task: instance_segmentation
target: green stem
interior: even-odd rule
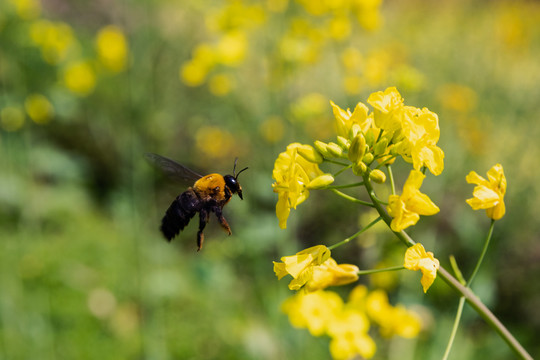
[[[367,275],[377,273],[384,272],[402,270],[406,268],[403,266],[395,266],[393,267],[377,269],[365,270],[361,270],[357,273],[359,276],[363,275]]]
[[[391,186],[392,194],[394,195],[396,194],[395,187],[395,183],[392,170],[391,165],[387,164],[389,165],[386,165],[389,178]]]
[[[352,168],[352,164],[348,164],[350,165],[344,167],[337,172],[333,175],[334,179],[336,177],[345,171],[350,168]]]
[[[357,183],[342,185],[330,185],[323,188],[321,189],[334,189],[349,188],[361,186],[365,183],[362,182],[357,182]]]
[[[442,360],[447,360],[451,350],[455,337],[456,336],[465,302],[466,298],[462,296],[460,299],[457,311],[452,330],[450,338],[448,343],[443,357]]]
[[[492,235],[494,227],[495,221],[496,220],[492,220],[488,234],[486,238],[482,252],[475,267],[471,276],[467,284],[468,287],[470,287],[482,263],[488,248]]]
[[[352,240],[361,234],[366,231],[382,219],[381,217],[378,217],[366,226],[353,235],[345,239],[340,242],[328,247],[329,250],[332,250]]]
[[[374,207],[372,203],[357,199],[342,192],[336,189],[329,189],[333,192],[339,196],[350,201],[361,204],[366,206],[373,207]]]
[[[349,164],[342,162],[334,160],[328,159],[324,159],[325,162],[327,162],[335,164],[341,165],[345,167],[349,166]]]
[[[448,272],[442,265],[438,270],[438,277],[442,279],[462,297],[464,297],[469,304],[499,335],[508,345],[521,359],[532,360],[531,356],[513,336],[508,330],[474,293],[470,288],[463,285]],[[375,201],[373,188],[367,179],[364,178],[366,188],[375,208],[381,217],[390,228],[392,218],[386,212],[379,203]],[[393,233],[407,246],[411,246],[415,244],[414,240],[407,234],[403,231]]]

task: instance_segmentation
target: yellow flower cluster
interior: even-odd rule
[[[299,293],[286,300],[281,309],[287,314],[292,325],[298,328],[307,328],[313,336],[327,335],[331,338],[330,351],[333,359],[349,359],[358,355],[364,358],[372,358],[376,351],[376,345],[368,332],[372,324],[378,325],[383,336],[389,337],[395,335],[408,338],[412,338],[418,335],[422,326],[419,316],[400,305],[394,307],[389,303],[387,295],[381,290],[369,292],[365,286],[359,285],[352,290],[346,303],[342,299],[337,293],[329,291],[318,291],[306,294]]]
[[[282,229],[286,228],[288,217],[291,209],[302,203],[308,198],[310,189],[319,189],[332,183],[334,178],[329,174],[325,174],[319,169],[318,164],[322,162],[322,156],[310,146],[297,143],[293,143],[288,146],[286,151],[281,153],[276,160],[274,165],[273,176],[275,181],[272,185],[273,191],[278,193],[278,201],[276,207],[276,213],[279,220],[279,225]]]
[[[359,270],[357,266],[349,264],[338,264],[335,260],[330,257],[330,250],[325,246],[319,245],[301,251],[294,255],[282,257],[280,262],[274,262],[274,271],[279,280],[287,275],[291,275],[293,278],[289,285],[289,289],[294,290],[303,290],[303,292],[312,292],[326,288],[330,286],[336,286],[348,284],[357,280]]]

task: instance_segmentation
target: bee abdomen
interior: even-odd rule
[[[184,227],[188,225],[190,221],[197,212],[199,207],[199,199],[193,190],[189,189],[177,197],[171,204],[162,220],[162,223],[160,229],[166,239],[170,241],[184,229]]]

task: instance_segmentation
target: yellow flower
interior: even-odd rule
[[[370,323],[365,313],[352,308],[346,308],[328,323],[328,333],[332,339],[330,343],[330,350],[331,354],[334,359],[351,359],[357,354],[365,358],[371,358],[375,354],[376,346],[373,340],[368,334]]]
[[[404,267],[414,271],[420,270],[423,275],[421,279],[421,283],[423,287],[424,292],[427,292],[428,288],[431,286],[435,279],[439,268],[439,261],[434,256],[432,252],[426,252],[422,244],[418,243],[413,246],[408,248],[405,254]]]
[[[359,102],[352,113],[348,108],[346,112],[337,105],[334,102],[330,101],[333,111],[335,119],[335,123],[336,131],[337,135],[346,138],[350,138],[350,133],[351,129],[354,124],[358,124],[363,132],[366,133],[371,126],[373,122],[373,118],[368,115],[369,110],[365,104]]]
[[[66,87],[72,92],[77,95],[82,96],[86,96],[93,92],[96,82],[96,78],[94,70],[88,62],[84,61],[81,61],[70,64],[64,72],[64,82]]]
[[[39,124],[43,124],[48,122],[54,114],[54,107],[46,97],[40,94],[32,94],[27,97],[25,101],[25,109],[30,118],[35,122]]]
[[[334,180],[329,174],[325,174],[321,171],[316,163],[307,160],[306,157],[301,155],[300,150],[305,155],[313,152],[312,146],[297,143],[293,143],[288,146],[286,151],[281,153],[275,161],[273,172],[273,177],[276,181],[272,185],[274,192],[278,193],[278,201],[276,207],[276,214],[279,220],[279,225],[282,229],[286,228],[286,224],[291,208],[295,208],[309,197],[309,189],[320,187],[321,184],[327,185]]]
[[[376,126],[389,132],[395,131],[400,129],[404,110],[403,99],[398,91],[395,87],[389,87],[384,92],[380,91],[371,94],[367,101],[374,109],[374,121]]]
[[[114,72],[119,72],[124,70],[126,66],[128,51],[127,40],[122,30],[118,26],[110,25],[102,28],[99,32],[96,39],[96,46],[100,62],[108,69]]]
[[[366,301],[366,310],[370,318],[379,325],[381,335],[388,337],[396,335],[407,338],[412,338],[418,335],[422,325],[418,316],[401,305],[393,306],[389,303],[387,294],[382,290],[375,290],[367,295]]]
[[[411,170],[409,176],[404,185],[402,195],[390,195],[389,200],[388,211],[389,215],[393,217],[391,224],[391,230],[398,232],[417,223],[421,215],[433,215],[439,212],[439,208],[435,205],[427,195],[420,192],[419,190],[425,177],[420,171],[415,170]]]
[[[287,314],[292,325],[299,328],[307,328],[313,336],[322,336],[327,330],[328,325],[343,308],[343,301],[339,295],[333,292],[327,291],[318,291],[313,293],[305,294],[299,293],[291,297],[284,302],[282,306],[283,312]]]
[[[506,191],[507,184],[502,165],[496,164],[487,172],[488,180],[478,175],[476,172],[472,171],[467,175],[466,180],[469,183],[478,185],[474,188],[473,195],[474,197],[465,201],[474,209],[472,210],[485,209],[488,217],[494,220],[499,220],[504,216],[505,212],[504,196]]]
[[[294,278],[289,285],[290,290],[298,290],[310,280],[313,274],[313,267],[321,264],[330,258],[330,251],[325,245],[318,245],[301,251],[294,255],[282,257],[280,262],[274,262],[274,271],[279,280],[280,279],[289,274]]]
[[[339,264],[332,258],[328,258],[326,261],[319,265],[313,267],[311,277],[306,283],[303,289],[307,292],[312,292],[326,288],[330,286],[337,286],[349,284],[358,280],[358,275],[359,269],[357,266],[350,264]]]

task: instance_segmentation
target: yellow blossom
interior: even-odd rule
[[[376,126],[389,132],[395,131],[401,129],[401,122],[404,110],[403,99],[398,91],[395,87],[390,87],[383,91],[379,91],[371,94],[367,101],[374,109],[374,122]]]
[[[282,306],[283,312],[287,314],[292,325],[299,328],[307,328],[313,336],[322,336],[327,330],[328,325],[343,308],[343,301],[339,295],[330,291],[318,291],[307,294],[299,293],[286,300]]]
[[[25,109],[29,117],[35,122],[39,124],[43,124],[48,122],[54,114],[54,107],[46,97],[40,94],[32,94],[27,97],[25,101]]]
[[[368,334],[370,323],[365,313],[352,308],[346,308],[333,319],[328,325],[328,333],[331,337],[330,350],[331,354],[334,359],[349,359],[358,354],[364,358],[371,358],[375,354],[376,348],[375,342]]]
[[[411,170],[409,176],[404,185],[402,195],[390,195],[389,200],[388,211],[389,215],[393,217],[391,224],[391,230],[398,232],[417,223],[421,215],[433,215],[439,212],[439,208],[435,205],[427,195],[420,192],[420,188],[425,177],[420,171],[415,170]]]
[[[505,209],[504,196],[506,192],[507,184],[502,165],[496,164],[487,172],[488,178],[487,180],[476,173],[477,172],[472,171],[467,175],[466,180],[469,183],[478,185],[474,188],[473,195],[474,197],[465,201],[475,210],[482,209],[486,209],[486,213],[488,217],[494,220],[499,220],[505,215]]]
[[[75,53],[78,48],[78,43],[76,38],[70,25],[62,22],[53,22],[43,19],[33,21],[30,27],[30,37],[33,42],[38,45],[41,51],[43,59],[50,64],[57,64],[67,58],[68,54]]]
[[[432,252],[426,252],[422,244],[418,243],[413,246],[408,248],[405,254],[404,267],[414,271],[420,270],[423,275],[421,279],[421,283],[423,287],[424,292],[427,292],[428,288],[431,286],[435,279],[439,268],[439,261],[434,256]]]
[[[64,73],[64,82],[66,87],[72,92],[77,95],[82,96],[86,96],[93,92],[96,84],[96,76],[93,68],[89,62],[83,61],[79,61],[69,65],[66,69]]]
[[[334,102],[330,101],[335,119],[335,126],[337,135],[346,138],[350,138],[350,132],[354,124],[358,124],[363,132],[366,133],[371,126],[373,122],[373,118],[368,114],[369,110],[366,105],[360,102],[357,104],[353,112],[348,109],[346,111],[342,109],[337,105]]]
[[[319,168],[317,164],[309,161],[299,154],[299,149],[309,150],[310,146],[297,143],[293,143],[288,146],[286,151],[281,153],[275,161],[273,172],[273,177],[275,181],[272,185],[274,192],[278,193],[278,201],[276,205],[276,214],[279,220],[279,225],[282,229],[286,228],[286,224],[291,208],[295,208],[300,204],[307,199],[309,195],[310,183],[321,175],[325,175]],[[328,177],[324,182],[328,185]]]
[[[14,5],[18,16],[26,20],[34,19],[39,17],[42,9],[40,0],[11,0],[10,2]]]
[[[280,279],[289,274],[294,278],[289,285],[290,290],[298,290],[303,286],[313,277],[313,266],[320,265],[330,258],[330,251],[325,245],[318,245],[301,251],[294,255],[282,257],[280,262],[274,262],[274,271],[279,280]]]
[[[421,328],[421,322],[418,316],[401,305],[393,306],[389,302],[387,294],[382,290],[375,290],[367,295],[365,302],[366,310],[369,316],[375,323],[379,325],[381,335],[388,337],[396,335],[407,338],[412,338],[418,335]]]
[[[348,284],[358,280],[358,275],[359,269],[357,266],[350,264],[338,264],[333,258],[329,258],[321,264],[313,267],[311,277],[306,283],[304,287],[305,291],[310,292],[323,289],[332,286],[339,286]]]
[[[109,25],[102,28],[98,33],[96,39],[96,46],[100,62],[108,69],[114,72],[119,72],[125,69],[127,61],[128,49],[126,37],[123,32],[119,27],[113,25]]]

